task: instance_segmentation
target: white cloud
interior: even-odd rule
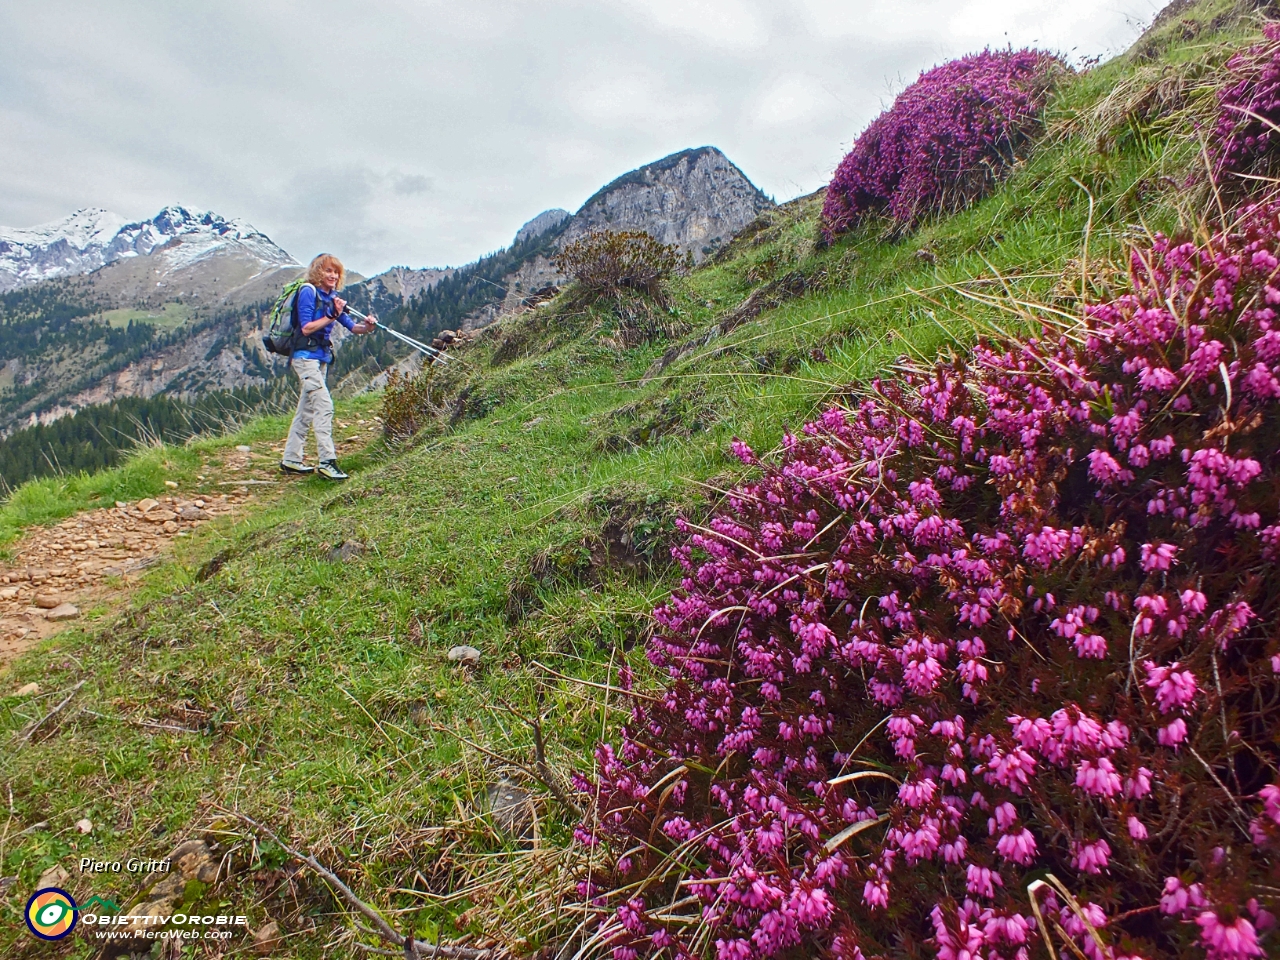
[[[819,114],[832,108],[837,103],[816,78],[801,74],[791,74],[774,79],[755,105],[754,116],[757,121],[768,126],[788,125],[809,121]]]
[[[4,5],[6,52],[0,64],[1,223],[19,227],[56,219],[82,206],[100,206],[140,219],[177,200],[252,222],[300,259],[323,248],[338,253],[363,274],[394,264],[457,264],[508,243],[520,224],[548,206],[575,209],[606,181],[684,146],[718,145],[765,191],[782,200],[821,186],[859,131],[923,68],[982,46],[1032,43],[1085,53],[1113,51],[1134,37],[1134,19],[1149,18],[1159,0],[1080,0],[1070,5],[1017,0],[900,0],[871,4],[837,0],[513,0],[220,0],[215,4],[158,4],[150,0],[45,0]]]
[[[755,5],[741,0],[622,0],[622,5],[628,8],[635,19],[657,25],[667,31],[685,35],[712,46],[738,50],[751,50],[760,48],[768,42],[769,36],[762,18]]]

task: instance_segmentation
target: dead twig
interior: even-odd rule
[[[18,739],[20,743],[29,741],[34,734],[45,722],[65,708],[75,695],[88,681],[82,680],[73,686],[67,696],[59,703],[38,720],[31,723],[21,732]]]
[[[392,956],[425,957],[441,957],[447,960],[487,960],[495,955],[493,950],[451,946],[410,939],[397,932],[377,910],[362,900],[335,874],[310,855],[302,853],[286,843],[270,828],[242,813],[232,811],[233,815],[252,827],[264,833],[293,859],[305,864],[338,891],[344,900],[373,923],[376,928],[374,932],[403,951],[387,951],[357,943],[354,945],[368,952],[381,953]]]

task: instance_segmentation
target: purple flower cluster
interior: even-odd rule
[[[1037,50],[995,52],[987,51],[943,64],[922,74],[863,132],[835,172],[823,207],[823,231],[828,238],[853,227],[867,212],[885,212],[901,225],[909,225],[932,213],[959,210],[989,190],[1041,126],[1040,115],[1051,79],[1063,67],[1059,59]]]
[[[595,780],[578,783],[598,804],[578,838],[607,852],[614,875],[583,884],[617,960],[658,954],[691,959],[712,944],[720,960],[796,956],[1026,960],[1050,936],[1058,953],[1102,960],[1180,955],[1237,960],[1275,952],[1280,857],[1280,411],[1280,202],[1246,208],[1236,225],[1199,245],[1162,238],[1131,256],[1131,291],[1031,340],[980,344],[971,353],[876,384],[865,400],[831,409],[785,442],[779,463],[761,464],[743,443],[733,452],[763,476],[732,491],[725,508],[674,552],[686,572],[680,588],[655,614],[659,629],[646,654],[669,679],[656,699],[638,697],[618,748],[600,746]],[[621,907],[604,889],[626,890]]]
[[[1237,79],[1218,92],[1219,112],[1211,143],[1219,171],[1241,171],[1249,168],[1267,153],[1276,139],[1276,128],[1280,123],[1280,22],[1271,22],[1264,25],[1265,42],[1237,54],[1228,61],[1227,70]]]

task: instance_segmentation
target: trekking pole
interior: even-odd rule
[[[430,357],[443,360],[452,360],[446,353],[392,329],[374,318],[374,325],[389,334]],[[370,318],[349,306],[345,310],[360,321],[367,322]]]

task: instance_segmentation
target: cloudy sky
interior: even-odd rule
[[[779,202],[821,187],[857,134],[922,69],[985,46],[1033,45],[1061,52],[1072,60],[1124,50],[1164,0],[683,0],[306,0],[0,0],[0,224],[23,227],[59,218],[82,206],[100,206],[139,220],[174,202],[247,219],[301,260],[328,249],[366,275],[393,265],[455,265],[507,244],[521,223],[551,206],[574,210],[600,186],[625,171],[685,147],[715,144]]]

